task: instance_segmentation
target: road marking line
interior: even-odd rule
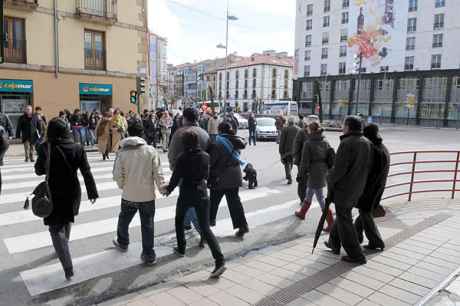
[[[51,246],[50,236],[48,231],[43,231],[4,239],[4,242],[10,254],[18,253],[38,249],[44,247]],[[87,238],[110,233],[116,230],[118,218],[116,216],[115,218],[105,219],[97,221],[75,225],[72,228],[71,241]],[[244,202],[280,193],[280,191],[262,187],[256,190],[252,190],[243,192],[240,195],[242,202]],[[155,215],[155,222],[159,222],[174,219],[176,206],[172,205],[167,207],[157,209]],[[140,225],[140,218],[134,218],[131,224],[131,227],[135,227]],[[224,199],[222,203],[226,203]]]
[[[73,259],[75,276],[71,282],[66,282],[64,278],[62,268],[60,263],[40,267],[20,272],[20,275],[24,282],[31,296],[37,295],[73,285],[104,275],[123,270],[140,264],[139,254],[142,252],[141,242],[131,243],[127,253],[121,253],[114,249],[111,249]],[[246,214],[252,228],[282,219],[288,216],[293,216],[293,210],[298,207],[298,200],[293,200],[279,205],[266,208]],[[216,235],[225,235],[229,233],[233,233],[233,228],[231,222],[231,218],[218,220],[217,225],[213,230]],[[172,254],[172,249],[165,247],[156,247],[157,258],[165,257]],[[162,237],[156,237],[156,240],[163,240]]]

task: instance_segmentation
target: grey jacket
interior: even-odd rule
[[[290,125],[282,129],[280,137],[279,150],[281,157],[291,156],[293,155],[294,143],[296,137],[299,131],[298,127],[294,125]]]
[[[299,129],[294,141],[293,148],[293,157],[294,163],[295,165],[300,166],[302,156],[302,152],[304,143],[308,140],[308,136],[307,132],[303,129]]]
[[[189,126],[184,126],[179,129],[173,134],[168,150],[168,157],[170,169],[174,171],[176,161],[180,154],[184,152],[183,141],[183,136],[186,131],[191,130],[198,134],[199,142],[200,146],[203,151],[208,151],[209,144],[210,140],[208,133],[204,129],[200,128],[197,124]]]
[[[328,195],[333,197],[333,201],[337,205],[355,206],[363,193],[372,163],[372,155],[371,142],[364,137],[361,133],[354,133],[340,137],[342,138],[336,155],[335,164],[328,177],[328,187],[329,191]]]
[[[300,165],[301,176],[308,177],[307,187],[317,189],[325,187],[329,168],[333,166],[334,158],[334,151],[322,133],[318,133],[310,136],[303,146],[302,157]]]

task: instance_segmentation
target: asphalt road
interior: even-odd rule
[[[31,164],[25,165],[21,158],[9,158],[2,169],[4,190],[0,198],[0,246],[0,305],[25,305],[31,303],[43,304],[47,297],[58,297],[65,296],[57,292],[82,286],[87,294],[84,284],[89,279],[125,271],[135,265],[139,264],[138,254],[134,257],[118,262],[112,256],[118,256],[112,247],[112,240],[115,235],[117,217],[119,210],[120,192],[111,180],[111,172],[112,162],[102,162],[97,154],[90,153],[90,158],[94,174],[100,189],[101,199],[93,206],[83,203],[81,213],[78,217],[72,233],[71,251],[75,262],[85,266],[87,270],[75,271],[82,276],[73,283],[65,283],[58,262],[53,256],[53,249],[50,243],[46,227],[28,211],[24,211],[22,207],[25,197],[40,180],[33,173]],[[276,238],[276,231],[270,235],[264,235],[265,226],[274,222],[289,219],[292,226],[292,213],[297,204],[296,185],[288,186],[284,179],[284,170],[281,164],[276,142],[258,142],[257,146],[248,147],[241,156],[252,163],[258,171],[259,189],[249,190],[242,188],[241,195],[246,212],[251,216],[249,220],[251,231],[248,240],[254,239],[259,244]],[[460,133],[458,130],[388,127],[382,133],[384,140],[391,152],[417,150],[459,150]],[[174,210],[176,196],[158,200],[155,229],[156,245],[170,246],[174,244],[173,236]],[[217,221],[223,225],[216,230],[221,240],[231,235],[232,231],[226,206],[222,204]],[[132,245],[139,244],[140,238],[140,228],[136,224],[130,230]],[[326,136],[334,147],[338,146],[340,132],[327,132]],[[162,154],[163,170],[168,174],[167,158]],[[240,248],[249,248],[253,245],[246,241]],[[53,305],[65,304],[70,301],[54,301]],[[115,263],[104,267],[108,257]],[[242,131],[241,135],[246,136],[248,131]],[[447,178],[445,174],[434,177]],[[431,170],[435,166],[424,166]],[[314,227],[313,221],[308,230]],[[286,231],[282,227],[278,231]],[[391,183],[398,182],[395,178]],[[91,293],[97,296],[97,291]]]

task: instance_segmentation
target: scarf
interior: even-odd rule
[[[241,159],[240,154],[237,150],[234,150],[234,147],[230,140],[226,137],[224,136],[228,134],[220,134],[222,135],[217,135],[216,140],[217,143],[222,145],[227,153],[230,154],[233,159],[239,162],[240,166],[244,169],[247,166],[248,162]]]

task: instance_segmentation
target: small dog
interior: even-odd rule
[[[251,189],[256,189],[254,188],[258,187],[257,176],[257,172],[251,163],[248,163],[244,169],[243,170],[244,174],[245,174],[243,178],[246,181],[248,181],[248,188]]]

